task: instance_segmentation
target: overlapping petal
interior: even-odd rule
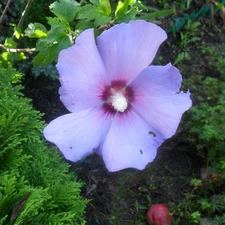
[[[54,143],[58,147],[65,157],[67,159],[75,162],[92,153],[94,149],[98,148],[105,138],[110,126],[111,122],[111,115],[104,113],[101,108],[94,108],[92,109],[84,110],[80,112],[67,114],[57,118],[50,123],[44,130],[44,135],[47,140]]]
[[[134,90],[135,94],[135,98],[132,104],[133,108],[151,125],[166,138],[170,138],[176,131],[181,118],[183,113],[191,107],[192,103],[189,92],[185,93],[181,92],[179,94],[179,89],[181,86],[181,76],[178,70],[170,64],[164,66],[151,66],[145,69],[131,84]]]
[[[135,77],[146,67],[151,63],[160,45],[167,37],[166,33],[158,26],[152,23],[147,22],[142,20],[135,20],[137,21],[132,21],[127,24],[122,24],[116,25],[110,29],[102,33],[97,39],[97,43],[99,51],[105,66],[108,74],[112,80],[123,80],[130,81]]]
[[[76,40],[76,44],[73,46],[61,51],[59,55],[57,66],[60,76],[60,81],[62,85],[59,91],[61,100],[70,112],[75,112],[89,108],[97,105],[101,103],[100,95],[102,90],[107,83],[106,72],[102,61],[95,43],[93,29],[88,29],[79,35],[79,36]]]
[[[164,140],[160,134],[152,127],[145,122],[133,109],[125,113],[117,113],[112,123],[109,131],[104,143],[102,147],[102,155],[107,168],[110,171],[117,171],[126,168],[131,168],[144,169],[146,165],[154,159],[156,155],[157,149],[162,143]]]

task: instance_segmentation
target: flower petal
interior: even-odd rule
[[[126,168],[136,168],[140,170],[145,168],[145,166],[155,158],[157,150],[164,140],[158,132],[144,121],[135,111],[131,109],[125,113],[117,113],[113,121],[108,134],[104,143],[102,147],[102,155],[105,162],[106,166],[109,171],[117,171]]]
[[[167,37],[165,31],[158,26],[152,23],[141,20],[130,21],[128,24],[122,24],[116,25],[108,30],[103,32],[97,39],[97,43],[99,50],[101,56],[106,68],[108,74],[112,80],[119,80],[123,79],[128,82],[136,76],[147,66],[151,63],[160,45]]]
[[[106,75],[105,69],[96,46],[94,36],[93,29],[88,29],[80,34],[76,40],[76,44],[73,46],[63,50],[60,52],[57,65],[56,65],[60,75],[60,79],[62,86],[59,91],[61,100],[70,112],[75,112],[80,111],[98,105],[103,101],[100,98],[101,91],[107,83],[105,73]]]
[[[132,87],[135,93],[135,98],[132,105],[139,114],[152,126],[160,133],[166,138],[170,138],[171,136],[175,134],[183,113],[191,107],[192,103],[189,92],[185,93],[182,92],[178,93],[181,86],[182,79],[180,74],[178,70],[170,64],[165,65],[167,66],[151,66],[142,71],[140,75],[131,83],[131,87]]]
[[[98,148],[100,144],[104,141],[106,135],[109,129],[111,121],[111,116],[103,112],[101,108],[94,108],[92,109],[84,110],[80,112],[68,114],[63,116],[59,117],[51,122],[44,130],[44,135],[47,140],[54,143],[58,147],[65,157],[67,159],[75,162],[92,153],[94,149]]]

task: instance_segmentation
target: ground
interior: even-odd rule
[[[194,177],[199,177],[202,164],[193,152],[183,146],[174,146],[173,140],[170,140],[165,147],[161,147],[158,151],[158,154],[154,162],[148,165],[147,168],[142,171],[138,171],[134,169],[129,169],[114,173],[107,172],[101,158],[97,156],[91,156],[81,163],[76,164],[73,168],[78,172],[78,177],[82,180],[87,181],[83,189],[83,195],[92,200],[88,205],[86,212],[87,225],[92,225],[96,224],[109,225],[113,224],[118,225],[130,225],[141,224],[139,221],[146,221],[146,214],[148,209],[151,205],[151,203],[161,203],[178,205],[187,192],[192,189],[191,180]]]

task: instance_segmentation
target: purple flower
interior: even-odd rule
[[[182,79],[178,70],[169,63],[165,66],[148,66],[152,61],[160,45],[167,37],[166,33],[157,25],[140,20],[136,20],[125,24],[116,25],[103,33],[97,38],[97,47],[95,42],[93,29],[89,29],[81,33],[77,39],[75,45],[60,52],[57,66],[60,76],[61,87],[59,91],[61,101],[71,113],[57,118],[50,123],[44,130],[44,134],[47,140],[56,144],[66,158],[71,161],[77,161],[95,152],[101,154],[109,171],[117,171],[128,167],[142,169],[155,158],[158,148],[164,140],[171,137],[175,133],[183,113],[191,107],[190,93],[179,92]]]

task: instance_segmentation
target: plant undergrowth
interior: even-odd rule
[[[22,87],[16,83],[21,79],[21,74],[13,69],[6,69],[0,68],[0,164],[0,225],[13,224],[17,225],[22,224],[53,224],[57,225],[70,224],[85,224],[83,214],[87,201],[81,199],[80,190],[82,183],[76,180],[75,174],[69,172],[69,165],[62,161],[58,153],[52,148],[47,147],[42,138],[42,131],[44,124],[41,120],[42,115],[33,109],[30,100],[24,97],[20,91]]]
[[[183,138],[196,148],[196,154],[204,160],[204,166],[202,169],[200,177],[193,178],[191,182],[193,189],[191,192],[187,193],[184,200],[177,206],[173,205],[175,218],[184,218],[187,224],[198,224],[202,221],[207,221],[214,225],[225,224],[225,207],[224,203],[225,195],[224,189],[225,185],[225,143],[225,123],[224,119],[225,111],[225,79],[224,66],[225,64],[224,55],[225,48],[224,44],[216,44],[206,45],[204,44],[198,47],[198,51],[207,66],[204,74],[191,74],[184,82],[184,86],[189,88],[191,93],[194,104],[193,106],[186,115],[184,124],[183,125]],[[178,220],[177,224],[179,224],[179,219]]]

